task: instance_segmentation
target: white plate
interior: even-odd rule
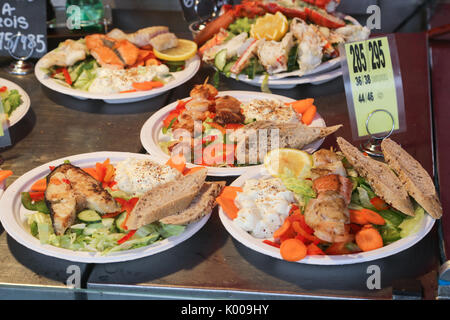
[[[103,100],[108,103],[127,103],[139,101],[151,98],[162,94],[188,81],[196,74],[200,67],[200,59],[197,55],[186,61],[185,69],[181,71],[171,73],[175,78],[163,87],[154,89],[147,91],[142,91],[127,93],[104,94],[98,93],[92,93],[67,87],[55,81],[41,70],[41,60],[38,61],[35,67],[35,75],[39,82],[48,88],[63,94],[69,95],[81,99],[96,99]]]
[[[0,182],[0,200],[4,192],[6,185],[5,180],[1,181]],[[1,167],[0,169],[1,171]]]
[[[308,83],[313,84],[319,84],[330,81],[342,75],[342,72],[340,67],[343,57],[337,57],[320,64],[319,66],[305,74],[299,76],[300,71],[298,70],[291,72],[284,72],[272,75],[269,76],[268,83],[269,88],[276,89],[290,89],[300,84],[304,84]],[[238,75],[238,80],[254,86],[261,86],[265,76],[257,76],[253,79],[251,79],[246,75]],[[342,15],[342,18],[349,21],[355,25],[361,25],[358,21],[352,17],[347,15]]]
[[[407,237],[401,239],[382,248],[367,252],[353,254],[339,255],[313,256],[308,256],[296,263],[316,265],[340,265],[360,263],[379,259],[396,254],[411,247],[427,235],[436,221],[427,214],[426,214],[422,222],[422,226],[418,232]],[[231,236],[249,248],[263,254],[283,260],[280,254],[279,249],[263,243],[263,239],[259,239],[252,236],[247,232],[242,229],[232,220],[225,214],[221,207],[219,207],[219,216],[224,226]],[[264,168],[249,171],[234,181],[230,186],[235,186],[242,187],[247,179],[257,179],[271,177]]]
[[[192,236],[203,227],[211,215],[209,214],[198,221],[194,223],[189,224],[181,235],[168,238],[145,247],[113,253],[103,256],[99,253],[91,252],[74,251],[49,245],[42,245],[39,240],[34,237],[29,233],[25,215],[30,212],[21,205],[21,192],[29,191],[32,184],[37,180],[46,176],[49,172],[49,166],[56,166],[61,164],[65,160],[70,160],[72,164],[82,167],[94,167],[96,162],[102,162],[108,157],[112,164],[130,157],[148,159],[149,155],[138,154],[122,152],[95,152],[66,157],[48,163],[40,166],[26,173],[20,177],[11,184],[4,193],[0,200],[0,208],[2,208],[0,216],[0,220],[7,233],[20,243],[30,249],[46,255],[71,261],[86,263],[107,263],[127,261],[149,256],[169,249],[186,240]]]
[[[316,73],[311,75],[307,75],[300,77],[294,77],[275,79],[269,79],[268,86],[272,89],[291,89],[298,85],[303,84],[311,84],[316,85],[324,83],[332,80],[342,75],[342,70],[339,68],[328,72],[320,73]],[[257,76],[253,79],[249,79],[246,75],[242,78],[242,75],[240,75],[239,80],[253,86],[261,87],[261,85],[264,79],[264,76]]]
[[[8,120],[9,122],[9,126],[11,127],[20,121],[27,113],[29,109],[31,104],[30,99],[27,93],[19,86],[13,82],[10,81],[3,78],[0,78],[0,87],[5,86],[10,90],[17,89],[20,95],[21,95],[22,103],[21,105],[14,110]]]
[[[161,109],[150,117],[144,124],[141,130],[140,136],[141,142],[146,151],[156,159],[160,163],[164,164],[169,160],[170,156],[163,151],[159,145],[159,139],[163,124],[163,119],[177,106],[178,101],[170,104]],[[291,102],[296,101],[290,98],[278,95],[249,91],[223,91],[218,94],[218,96],[228,95],[234,97],[242,102],[246,102],[255,99],[278,99],[285,102]],[[262,167],[262,165],[256,166],[248,166],[227,168],[213,167],[208,167],[208,176],[237,176],[242,174],[250,168]],[[318,149],[325,139],[320,139],[304,147],[303,150],[311,153]],[[324,119],[317,113],[310,126],[319,127],[325,127],[326,125]],[[187,166],[192,167],[199,166],[194,164],[188,163]]]

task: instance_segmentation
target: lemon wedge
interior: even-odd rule
[[[279,176],[284,173],[287,168],[294,176],[298,178],[305,178],[310,176],[311,169],[313,165],[313,160],[312,155],[304,151],[295,149],[287,148],[282,148],[278,149],[274,149],[267,153],[264,159],[264,165],[267,171],[273,176]]]
[[[276,12],[278,13],[272,14],[268,13],[262,17],[257,18],[255,22],[252,26],[250,32],[251,37],[258,39],[262,39],[280,41],[288,31],[289,27],[288,19],[280,12]]]
[[[154,49],[154,53],[156,57],[162,60],[171,61],[182,61],[187,60],[193,57],[197,52],[197,48],[198,48],[196,43],[192,41],[184,39],[178,39],[178,44],[177,46],[160,52]]]

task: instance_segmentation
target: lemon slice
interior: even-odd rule
[[[308,153],[304,151],[295,149],[287,148],[281,148],[279,149],[275,149],[267,153],[264,159],[264,165],[268,172],[273,176],[279,176],[284,173],[286,169],[293,173],[295,177],[300,178],[304,178],[309,177],[311,169],[313,165],[313,160],[312,156]]]
[[[193,57],[197,52],[197,44],[192,41],[184,39],[178,39],[178,44],[177,46],[160,52],[154,49],[154,53],[156,57],[162,60],[171,61],[182,61],[187,60]]]
[[[288,31],[289,25],[287,18],[280,11],[275,14],[268,13],[262,17],[256,19],[255,23],[252,26],[250,32],[251,37],[258,39],[262,39],[280,41]]]

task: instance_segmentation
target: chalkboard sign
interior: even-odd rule
[[[0,0],[0,56],[12,56],[16,58],[25,57],[32,57],[37,58],[43,56],[47,50],[47,43],[46,38],[47,34],[46,15],[46,0]]]

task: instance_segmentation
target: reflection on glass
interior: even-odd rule
[[[66,5],[66,9],[72,6],[78,6],[81,10],[67,10],[67,19],[72,19],[75,21],[79,21],[81,29],[87,31],[99,31],[103,29],[105,12],[103,4],[101,0],[67,0]],[[79,17],[73,17],[74,14],[79,14]]]

